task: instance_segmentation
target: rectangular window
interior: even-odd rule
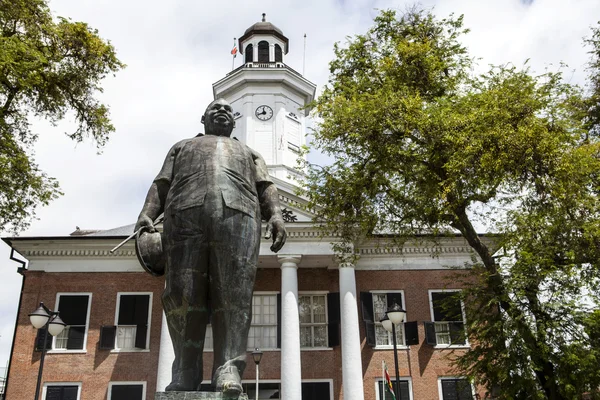
[[[393,342],[392,333],[388,332],[383,326],[380,321],[384,317],[387,310],[395,304],[404,309],[403,297],[402,292],[378,293],[373,292],[372,296],[376,346],[393,346]],[[400,324],[396,326],[396,342],[398,346],[405,346],[404,333],[404,324]]]
[[[57,308],[61,319],[67,324],[61,333],[54,338],[53,350],[85,350],[89,317],[91,294],[75,294],[59,293],[57,296]]]
[[[44,388],[44,400],[79,400],[79,391],[80,385],[76,384],[47,384]]]
[[[144,400],[146,397],[146,382],[109,382],[108,399],[106,400]]]
[[[391,377],[395,395],[397,400],[412,400],[411,380],[404,378],[400,378],[399,390],[396,384],[395,377]],[[383,380],[377,380],[376,383],[377,387],[376,392],[376,400],[393,400],[393,396],[385,388]]]
[[[127,293],[118,295],[116,319],[116,333],[115,348],[122,350],[144,349],[148,348],[149,332],[149,321],[151,306],[151,294]]]
[[[277,328],[278,324],[277,311],[277,294],[254,294],[252,301],[252,321],[248,336],[247,349],[252,350],[258,348],[262,350],[267,349],[277,349]],[[204,350],[209,351],[214,350],[212,326],[208,325],[206,330]]]
[[[463,378],[440,378],[439,380],[440,400],[473,400],[473,390],[472,386],[468,380]]]
[[[443,345],[466,345],[466,337],[464,327],[464,316],[461,301],[459,297],[459,291],[430,291],[430,299],[432,322],[428,327],[426,323],[427,340],[430,344]]]
[[[299,302],[300,338],[301,347],[328,347],[327,318],[327,299],[325,294],[317,295],[299,295]]]
[[[248,349],[273,349],[277,348],[277,299],[276,295],[254,295],[252,301],[252,320],[249,332],[247,345]]]

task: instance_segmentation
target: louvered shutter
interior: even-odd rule
[[[368,345],[373,347],[376,345],[375,330],[373,312],[373,303],[372,294],[369,292],[361,292],[360,294],[362,314],[364,323],[365,323],[366,339]]]
[[[328,315],[328,347],[340,346],[340,295],[339,292],[327,293]]]

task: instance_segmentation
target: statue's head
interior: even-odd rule
[[[210,103],[205,112],[201,120],[205,127],[205,134],[209,135],[224,136],[230,136],[235,125],[232,106],[224,99],[219,98]]]

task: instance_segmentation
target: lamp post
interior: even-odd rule
[[[30,321],[34,328],[37,329],[45,328],[44,334],[43,343],[37,382],[35,396],[35,400],[39,400],[39,395],[43,370],[43,366],[46,352],[46,345],[49,333],[53,336],[59,335],[63,330],[66,325],[59,316],[59,312],[51,311],[41,301],[39,308],[29,314]]]
[[[385,329],[392,334],[393,342],[394,356],[396,376],[396,391],[399,391],[400,384],[399,375],[398,357],[397,350],[396,330],[396,326],[404,322],[406,311],[401,308],[398,304],[393,304],[386,312],[384,318],[380,321]]]
[[[256,380],[255,399],[258,400],[259,398],[259,364],[261,360],[263,353],[257,348],[254,349],[256,350],[252,352],[252,356],[256,365]]]

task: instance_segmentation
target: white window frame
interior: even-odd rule
[[[76,349],[56,348],[56,341],[57,337],[52,336],[52,349],[48,349],[48,353],[87,353],[87,343],[91,310],[92,296],[92,292],[57,292],[55,300],[55,311],[58,311],[59,308],[60,296],[81,296],[88,295],[88,305],[87,309],[85,331],[84,336],[83,349]],[[67,331],[67,329],[64,329],[63,332]]]
[[[388,350],[393,349],[392,333],[388,332],[388,345],[377,345],[377,337],[376,332],[377,326],[383,326],[379,320],[375,321],[375,315],[374,300],[373,303],[373,312],[375,335],[375,345],[374,349]],[[404,290],[370,290],[371,295],[379,294],[396,293],[400,293],[402,296],[402,302],[401,306],[403,310],[406,310],[405,301],[405,295]],[[404,326],[402,326],[402,343],[397,343],[397,349],[408,349],[408,346],[406,344],[406,337],[405,333]],[[398,329],[398,327],[395,328]]]
[[[300,304],[300,297],[305,296],[323,296],[325,299],[325,323],[305,323],[299,322],[299,331],[302,326],[309,326],[313,327],[318,326],[325,326],[325,338],[328,344],[329,323],[328,296],[329,292],[325,291],[313,291],[309,292],[298,292],[298,308]],[[308,351],[317,350],[332,349],[332,347],[327,346],[312,346],[304,347],[300,346],[301,351]],[[306,380],[306,382],[324,382],[324,380]],[[314,343],[314,330],[310,330],[313,332],[311,335],[312,343]]]
[[[275,301],[275,324],[251,324],[250,328],[265,327],[275,327],[275,347],[260,347],[260,351],[267,351],[280,350],[276,348],[277,344],[277,329],[279,322],[277,314],[277,296],[278,292],[253,292],[253,302],[255,296],[259,296],[263,297],[270,296],[274,297]],[[247,350],[252,351],[255,349],[249,346],[248,345]]]
[[[109,381],[107,396],[107,400],[111,400],[112,398],[112,386],[129,385],[143,385],[142,398],[144,400],[146,399],[146,385],[147,385],[146,381],[111,381],[110,383]]]
[[[80,382],[44,382],[42,389],[42,396],[41,396],[43,400],[46,400],[47,388],[49,386],[78,386],[77,400],[81,400],[81,395],[82,383]]]
[[[448,324],[442,321],[441,322],[435,321],[433,304],[432,293],[440,293],[461,292],[463,289],[429,289],[428,292],[431,320],[434,324],[436,332],[436,344],[433,348],[470,348],[470,346],[467,335],[465,333],[465,344],[439,344],[437,329],[438,324]],[[461,299],[460,301],[462,318],[463,326],[466,327],[466,317],[465,313],[464,304]],[[448,377],[448,379],[455,379],[457,378],[452,378]],[[462,322],[460,321],[454,321],[457,322]]]
[[[438,377],[438,386],[439,400],[444,400],[443,396],[442,385],[442,381],[445,380],[464,380],[469,381],[469,382],[473,399],[476,399],[476,392],[473,383],[468,380],[468,378],[461,376],[444,376],[442,377]],[[457,291],[461,291],[459,290],[454,290]]]
[[[152,314],[153,292],[118,292],[115,310],[114,325],[116,327],[115,332],[115,347],[110,351],[115,353],[126,352],[150,352],[150,338],[151,326]],[[130,348],[117,348],[118,339],[117,338],[119,326],[118,323],[118,319],[120,307],[120,301],[122,295],[149,295],[148,313],[148,317],[146,339],[146,349]]]
[[[214,351],[214,342],[212,342],[212,325],[208,323],[206,331],[205,338],[206,341],[207,333],[208,335],[210,331],[211,342],[213,343],[213,346],[208,347],[205,342],[203,352],[209,353]],[[271,291],[255,291],[252,296],[274,296],[277,300],[277,295],[281,292]],[[261,351],[280,351],[280,348],[260,348]],[[275,325],[276,329],[280,322],[277,319],[277,309],[276,312],[276,321]],[[253,351],[254,348],[247,347],[247,351]],[[263,325],[257,326],[271,326],[273,325]],[[251,325],[252,328],[254,325]]]
[[[412,378],[410,377],[404,377],[400,376],[400,381],[408,381],[409,389],[409,398],[410,400],[414,400],[413,397],[413,389]],[[381,399],[381,397],[380,392],[383,380],[382,378],[376,378],[375,381],[375,387],[376,387],[375,391],[376,399]],[[389,376],[392,381],[393,384],[395,381],[395,376],[393,377]]]

